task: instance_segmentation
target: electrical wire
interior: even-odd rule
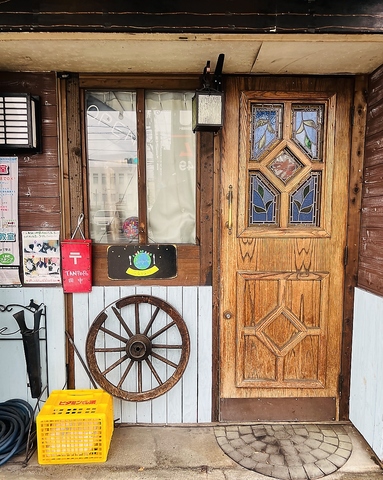
[[[29,403],[21,399],[14,399],[1,403],[0,404],[0,466],[7,462],[11,457],[24,451],[27,445],[31,427],[33,426],[34,416],[33,408],[29,404]]]

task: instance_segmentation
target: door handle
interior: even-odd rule
[[[226,196],[226,197],[228,201],[228,221],[226,222],[226,226],[228,229],[228,233],[231,234],[232,234],[232,209],[233,193],[232,189],[233,189],[232,185],[229,185],[229,190]]]

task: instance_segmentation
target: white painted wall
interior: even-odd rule
[[[17,304],[25,306],[29,305],[31,299],[38,305],[42,303],[46,305],[46,318],[41,317],[40,328],[40,344],[42,375],[42,385],[48,389],[43,393],[42,400],[47,398],[49,391],[65,388],[66,376],[65,333],[64,302],[64,296],[61,288],[42,288],[0,288],[0,402],[15,398],[20,398],[28,401],[32,406],[36,405],[37,399],[31,399],[24,352],[21,334],[13,314],[23,310],[16,306],[11,306],[11,311],[2,311],[6,305]],[[33,314],[24,310],[26,323],[28,328],[33,328]]]
[[[86,357],[85,351],[86,339],[90,326],[99,313],[108,305],[123,297],[138,294],[151,295],[163,299],[175,308],[183,318],[187,326],[190,337],[190,358],[186,369],[181,379],[176,385],[163,395],[152,400],[141,402],[131,402],[114,398],[114,417],[123,423],[150,423],[173,424],[211,422],[212,389],[212,287],[159,287],[141,286],[139,287],[93,287],[92,292],[88,294],[74,294],[74,335],[75,345],[84,361]],[[77,356],[75,362],[75,374],[76,388],[83,389],[93,388],[89,378]]]
[[[350,419],[366,440],[378,457],[383,461],[383,298],[358,288],[355,291],[352,355],[350,405]]]
[[[95,317],[109,304],[125,296],[136,294],[148,294],[161,298],[176,308],[186,322],[190,337],[190,358],[186,369],[180,381],[164,395],[146,402],[130,402],[114,398],[114,417],[124,423],[202,423],[211,421],[212,391],[212,287],[93,287],[91,294],[74,294],[74,343],[85,361],[85,344],[88,331]],[[40,337],[42,376],[42,384],[48,388],[42,397],[42,402],[46,399],[50,391],[66,389],[66,368],[64,298],[62,288],[0,288],[0,308],[12,304],[28,305],[31,299],[37,304],[45,303],[46,307],[46,321],[42,318]],[[22,340],[13,314],[21,309],[15,306],[10,312],[0,312],[0,384],[0,402],[15,398],[26,399],[32,406],[36,405],[36,399],[31,399]],[[91,382],[76,355],[75,360],[75,376],[76,388],[92,388]],[[28,328],[32,328],[33,315],[26,312],[25,317]]]

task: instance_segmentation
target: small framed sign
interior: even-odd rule
[[[115,280],[132,279],[167,279],[176,277],[177,273],[177,251],[175,246],[170,244],[153,244],[149,245],[116,245],[108,247],[108,277]]]

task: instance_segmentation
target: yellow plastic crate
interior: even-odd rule
[[[52,392],[36,418],[38,457],[38,463],[43,464],[60,464],[83,463],[106,462],[114,427],[113,416],[113,400],[111,395],[101,390],[57,390]]]

